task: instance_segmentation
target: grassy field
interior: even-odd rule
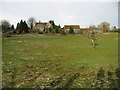
[[[92,45],[91,40],[87,38],[89,37],[86,35],[68,35],[64,36],[56,35],[39,35],[35,34],[25,35],[18,35],[11,37],[8,38],[3,36],[2,42],[2,46],[3,76],[3,87],[22,87],[26,88],[37,87],[41,88],[48,87],[54,87],[52,88],[61,87],[83,88],[90,88],[94,82],[93,82],[97,74],[98,70],[102,67],[105,71],[105,76],[109,70],[110,71],[114,74],[115,74],[115,69],[117,68],[118,58],[118,34],[116,33],[112,33],[110,34],[106,34],[98,35],[97,38],[98,38],[96,42],[97,44],[96,49],[92,49]],[[104,87],[109,87],[106,85],[104,85]]]

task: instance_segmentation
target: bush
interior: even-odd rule
[[[109,88],[116,88],[117,87],[116,84],[116,80],[114,79],[113,78],[112,72],[109,72],[107,73],[108,77],[108,84]]]
[[[29,32],[34,33],[43,34],[43,32],[42,32],[38,29],[30,29]]]
[[[37,33],[42,34],[44,33],[39,31],[39,32]]]
[[[74,33],[74,31],[72,27],[70,27],[69,33],[72,34]]]
[[[104,71],[101,67],[99,71],[98,71],[96,84],[95,85],[96,88],[103,88],[104,84]]]
[[[60,34],[62,35],[66,35],[66,32],[64,30],[60,30]]]
[[[116,29],[112,30],[109,30],[109,32],[116,32],[120,33],[120,29]]]
[[[14,29],[13,34],[16,34],[16,30],[15,31]]]
[[[119,66],[116,70],[117,81],[118,83],[118,88],[120,88],[120,68]]]
[[[83,31],[82,32],[80,29],[79,34],[84,34]]]

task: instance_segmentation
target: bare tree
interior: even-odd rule
[[[27,22],[29,27],[30,27],[31,30],[35,24],[36,20],[34,17],[30,17]]]
[[[98,28],[99,28],[104,32],[108,32],[110,28],[110,24],[107,22],[102,22],[99,26],[98,24]]]
[[[10,22],[7,20],[1,20],[0,23],[0,27],[2,31],[2,32],[6,32],[10,30],[11,26]]]
[[[96,33],[92,31],[89,35],[88,38],[91,39],[92,43],[92,48],[95,49],[96,47],[96,39],[97,41]]]

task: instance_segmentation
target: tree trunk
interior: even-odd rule
[[[95,48],[95,40],[92,39],[92,47]]]

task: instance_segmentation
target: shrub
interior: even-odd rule
[[[119,66],[116,70],[117,81],[118,83],[118,88],[120,88],[120,68]]]
[[[108,84],[109,88],[115,88],[116,86],[116,80],[114,79],[113,78],[112,72],[109,72],[107,73],[108,77]]]
[[[74,33],[74,31],[72,27],[70,27],[69,33],[72,34]]]
[[[60,30],[60,34],[62,35],[66,35],[66,32],[64,30]]]
[[[96,88],[103,88],[104,84],[104,71],[101,67],[99,71],[98,71],[96,84],[95,85]]]

